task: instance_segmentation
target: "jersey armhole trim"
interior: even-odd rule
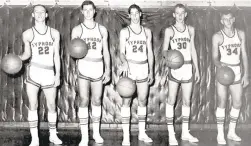
[[[96,23],[98,24],[98,29],[101,36],[102,39],[103,37],[103,36],[100,29],[100,24]]]
[[[31,41],[29,42],[32,42],[33,41],[35,37],[35,33],[34,32],[33,27],[31,28],[33,35],[33,37]]]
[[[148,37],[144,27],[142,26],[143,29],[146,37],[147,40],[148,38]]]
[[[125,40],[129,40],[130,36],[130,31],[128,27],[127,26],[128,31],[128,35],[129,35],[127,39]]]
[[[239,31],[236,29],[235,28],[237,36],[242,43],[242,40],[239,34]]]
[[[81,22],[80,27],[81,25],[81,31],[80,38],[82,38],[83,31],[83,27]]]
[[[224,42],[224,35],[221,29],[220,31],[223,38],[222,43],[219,44],[220,47]]]
[[[50,34],[53,41],[54,43],[55,39],[54,36],[53,38],[51,27],[50,28]]]
[[[171,26],[171,27],[173,31],[173,36],[170,37],[170,40],[174,37],[175,33],[175,31],[172,25]]]

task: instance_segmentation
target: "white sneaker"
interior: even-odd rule
[[[178,141],[176,139],[175,134],[169,134],[169,145],[178,145]]]
[[[195,137],[193,136],[188,132],[186,134],[182,133],[181,139],[184,140],[186,140],[193,143],[198,142],[200,141]]]
[[[224,135],[220,134],[217,135],[217,140],[218,144],[225,145],[226,145],[226,141],[224,137]]]
[[[227,136],[228,139],[239,142],[241,141],[241,138],[238,136],[237,135],[235,132],[229,132]]]
[[[122,146],[130,146],[130,136],[129,135],[127,136],[123,136]]]
[[[143,134],[139,134],[138,139],[141,141],[145,141],[143,142],[150,143],[154,141],[145,133],[141,133]]]
[[[100,134],[96,134],[98,135],[93,135],[93,140],[94,138],[95,143],[102,144],[104,141],[102,137],[101,138]]]
[[[32,140],[29,146],[39,146],[39,139],[32,139]]]
[[[58,144],[58,145],[62,144],[62,142],[58,137],[56,134],[52,134],[54,135],[50,135],[49,140],[51,143]]]
[[[79,146],[88,146],[88,140],[81,140],[81,143],[80,141]]]

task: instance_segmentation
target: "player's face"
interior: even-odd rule
[[[174,11],[173,16],[177,22],[184,22],[185,18],[187,15],[187,13],[184,8],[177,7],[175,10],[175,13]]]
[[[225,26],[223,27],[230,28],[232,27],[234,22],[235,22],[235,18],[230,14],[226,14],[228,15],[223,15],[221,19],[221,23]]]
[[[129,18],[130,16],[131,22],[136,24],[140,23],[141,12],[139,12],[136,8],[132,8],[130,11]]]
[[[42,6],[36,6],[34,9],[33,13],[32,14],[33,18],[34,16],[35,21],[40,22],[46,21],[45,20],[47,16],[48,16],[44,7]]]
[[[89,20],[93,19],[95,12],[95,10],[92,5],[84,5],[82,11],[83,14],[85,19]]]

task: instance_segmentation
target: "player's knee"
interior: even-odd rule
[[[101,104],[101,100],[99,100],[95,99],[97,100],[92,100],[91,104],[92,102],[92,105],[96,106],[100,106]]]
[[[55,103],[48,103],[47,105],[49,113],[50,112],[55,112],[56,107]]]
[[[37,104],[30,104],[29,109],[32,111],[37,110],[38,106]]]
[[[242,105],[242,101],[240,100],[236,100],[238,101],[233,101],[233,107],[236,109],[240,109]]]
[[[167,103],[171,105],[174,105],[175,103],[176,98],[174,97],[169,96],[167,99]]]
[[[131,101],[131,99],[123,99],[122,103],[123,105],[121,106],[126,107],[130,107]]]
[[[140,99],[138,100],[139,104],[138,102],[139,106],[143,107],[146,106],[147,101],[146,97],[145,99]]]
[[[83,97],[85,98],[81,98],[80,107],[87,107],[89,104],[89,98],[87,97]]]
[[[183,100],[183,105],[188,106],[189,108],[190,104],[190,100]]]

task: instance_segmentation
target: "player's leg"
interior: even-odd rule
[[[230,120],[229,129],[227,137],[232,140],[237,141],[241,141],[241,138],[238,136],[237,136],[235,131],[236,125],[239,115],[240,110],[242,103],[242,98],[243,88],[241,83],[232,85],[230,87],[229,86],[231,94],[233,103],[230,113]]]
[[[80,102],[78,114],[80,124],[81,134],[81,143],[80,141],[79,146],[84,146],[88,145],[89,138],[88,127],[88,121],[89,117],[88,110],[89,100],[90,82],[89,80],[83,79],[79,77],[78,78],[79,91],[80,97]]]
[[[62,141],[58,138],[57,133],[56,126],[57,118],[56,105],[56,101],[57,89],[54,87],[50,87],[52,88],[47,88],[43,89],[44,95],[45,93],[47,103],[48,111],[48,121],[50,137],[49,138],[50,142],[54,143],[55,144],[62,144]]]
[[[28,120],[31,134],[32,140],[30,146],[39,146],[38,127],[38,114],[37,110],[38,104],[38,99],[37,94],[38,96],[39,87],[34,85],[30,83],[26,83],[26,91],[28,96],[29,102],[29,103]]]
[[[193,82],[189,82],[187,83],[183,83],[181,84],[182,90],[182,98],[183,102],[182,109],[182,135],[181,139],[183,140],[187,140],[191,142],[198,142],[198,139],[190,134],[189,131],[189,124],[190,110],[190,106],[191,96],[192,92]]]
[[[168,83],[168,96],[166,102],[166,116],[167,126],[169,134],[169,144],[172,145],[178,145],[178,143],[175,136],[174,125],[173,126],[174,118],[174,106],[176,99],[178,88],[179,87],[179,83],[175,82],[176,81],[169,80]]]
[[[91,102],[92,112],[93,130],[93,139],[94,139],[96,143],[103,143],[104,141],[102,137],[100,135],[100,122],[102,110],[101,105],[101,99],[103,92],[103,85],[102,80],[98,80],[100,81],[91,82]]]
[[[145,142],[152,142],[152,140],[145,132],[146,120],[147,110],[146,103],[147,105],[147,100],[149,92],[149,86],[147,81],[143,81],[145,82],[138,82],[136,83],[137,87],[138,103],[138,117],[139,123],[138,128],[139,126],[139,132],[138,139]]]
[[[122,145],[130,145],[130,113],[131,115],[130,111],[130,107],[132,99],[133,98],[122,98],[122,105],[121,110],[122,124],[123,136],[123,140]]]
[[[218,102],[218,106],[216,111],[216,115],[217,127],[218,131],[217,140],[218,144],[226,144],[226,142],[224,136],[224,129],[225,113],[225,109],[227,98],[227,87],[223,85],[216,81],[217,95]]]

